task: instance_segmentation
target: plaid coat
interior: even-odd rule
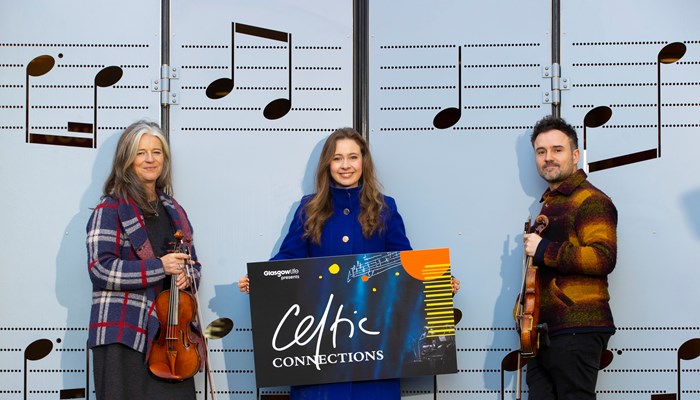
[[[94,210],[86,226],[87,240],[88,272],[93,285],[92,300],[88,343],[90,347],[115,343],[120,343],[145,354],[158,331],[159,324],[155,311],[155,298],[161,290],[165,274],[161,260],[155,257],[152,246],[148,239],[143,215],[133,201],[104,197]],[[186,241],[192,239],[192,228],[184,210],[172,197],[162,192],[157,193],[175,228],[182,230]],[[201,266],[197,261],[193,267],[195,282],[199,282]],[[190,249],[192,260],[198,259],[193,245]]]

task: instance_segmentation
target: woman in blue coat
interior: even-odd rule
[[[289,230],[273,260],[411,250],[411,246],[394,199],[381,193],[367,142],[358,132],[351,128],[341,128],[330,135],[324,144],[316,170],[315,193],[303,197],[292,221]],[[291,386],[291,400],[368,400],[373,399],[400,400],[400,387],[398,378],[372,381],[335,383],[318,385]],[[249,293],[250,283],[248,277],[244,276],[239,280],[238,287],[242,292]],[[453,292],[459,288],[459,282],[453,278]]]

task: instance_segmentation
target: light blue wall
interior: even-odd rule
[[[541,73],[551,62],[550,1],[402,1],[370,1],[369,141],[386,193],[396,198],[414,248],[450,247],[453,269],[463,284],[455,303],[464,313],[457,335],[459,374],[438,377],[436,395],[431,377],[403,381],[405,399],[500,399],[500,360],[518,346],[511,315],[521,276],[523,221],[539,211],[539,198],[545,186],[535,171],[529,139],[531,124],[552,110],[543,99],[551,84]],[[353,124],[353,17],[351,1],[171,1],[171,65],[178,68],[178,78],[170,83],[180,102],[170,106],[170,138],[174,157],[175,193],[190,215],[205,273],[200,292],[204,322],[224,317],[233,319],[235,328],[225,339],[210,342],[215,387],[222,398],[247,399],[256,397],[248,299],[233,286],[248,262],[266,260],[276,252],[301,195],[312,191],[314,169],[323,140],[333,129]],[[0,400],[23,396],[25,348],[38,339],[50,339],[54,350],[43,359],[28,362],[29,399],[57,399],[61,389],[86,388],[85,344],[91,290],[85,263],[84,228],[110,166],[118,133],[136,118],[160,119],[159,94],[151,91],[152,81],[160,76],[160,8],[155,4],[124,0],[118,8],[76,0],[69,4],[38,0],[22,3],[0,0],[0,171],[4,261],[0,342]],[[700,181],[692,167],[699,145],[697,110],[700,91],[699,5],[685,0],[604,2],[595,0],[562,4],[562,74],[573,86],[562,94],[562,116],[582,131],[584,114],[602,104],[614,110],[610,122],[599,128],[588,128],[587,160],[596,161],[657,146],[657,52],[669,42],[685,42],[688,51],[679,62],[662,66],[662,157],[591,173],[590,180],[612,197],[620,212],[618,268],[610,277],[612,301],[619,330],[610,343],[615,359],[600,375],[599,398],[636,399],[658,393],[676,393],[676,350],[685,341],[699,336],[697,289],[700,279],[694,264],[700,249]],[[112,87],[99,89],[98,148],[91,149],[25,143],[26,92],[31,91],[30,131],[65,136],[67,122],[92,122],[94,75],[108,65],[120,65],[125,75]],[[231,66],[231,23],[243,23],[292,34],[292,110],[282,118],[268,121],[262,114],[266,103],[288,95],[288,43],[237,33],[234,61]],[[683,399],[699,398],[698,360],[683,362]],[[211,100],[204,92],[211,81],[231,76],[233,67],[235,90],[223,99]],[[57,64],[48,74],[27,80],[26,67],[37,55],[53,55]],[[435,129],[432,118],[441,110],[457,106],[461,94],[461,119],[448,129]],[[505,397],[513,398],[514,374],[507,372]],[[261,393],[286,393],[286,388],[272,388]]]

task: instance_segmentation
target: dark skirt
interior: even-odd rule
[[[290,400],[400,400],[401,395],[399,379],[387,379],[383,380],[337,383],[316,385],[294,386],[291,387]]]
[[[92,348],[94,377],[96,400],[137,400],[141,399],[156,400],[196,400],[194,379],[190,378],[180,382],[171,382],[159,379],[150,372],[145,361],[145,355],[121,344],[112,344]]]

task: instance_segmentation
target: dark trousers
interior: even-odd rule
[[[537,357],[528,361],[526,380],[529,391],[528,400],[596,400],[596,394],[595,390],[602,352],[607,348],[607,344],[611,335],[607,333],[579,333],[552,336],[548,347],[540,349]]]
[[[93,357],[94,377],[96,399],[101,400],[196,400],[194,377],[181,382],[168,382],[160,379],[151,374],[145,361],[145,355],[139,352],[120,344],[110,344],[92,348]]]

